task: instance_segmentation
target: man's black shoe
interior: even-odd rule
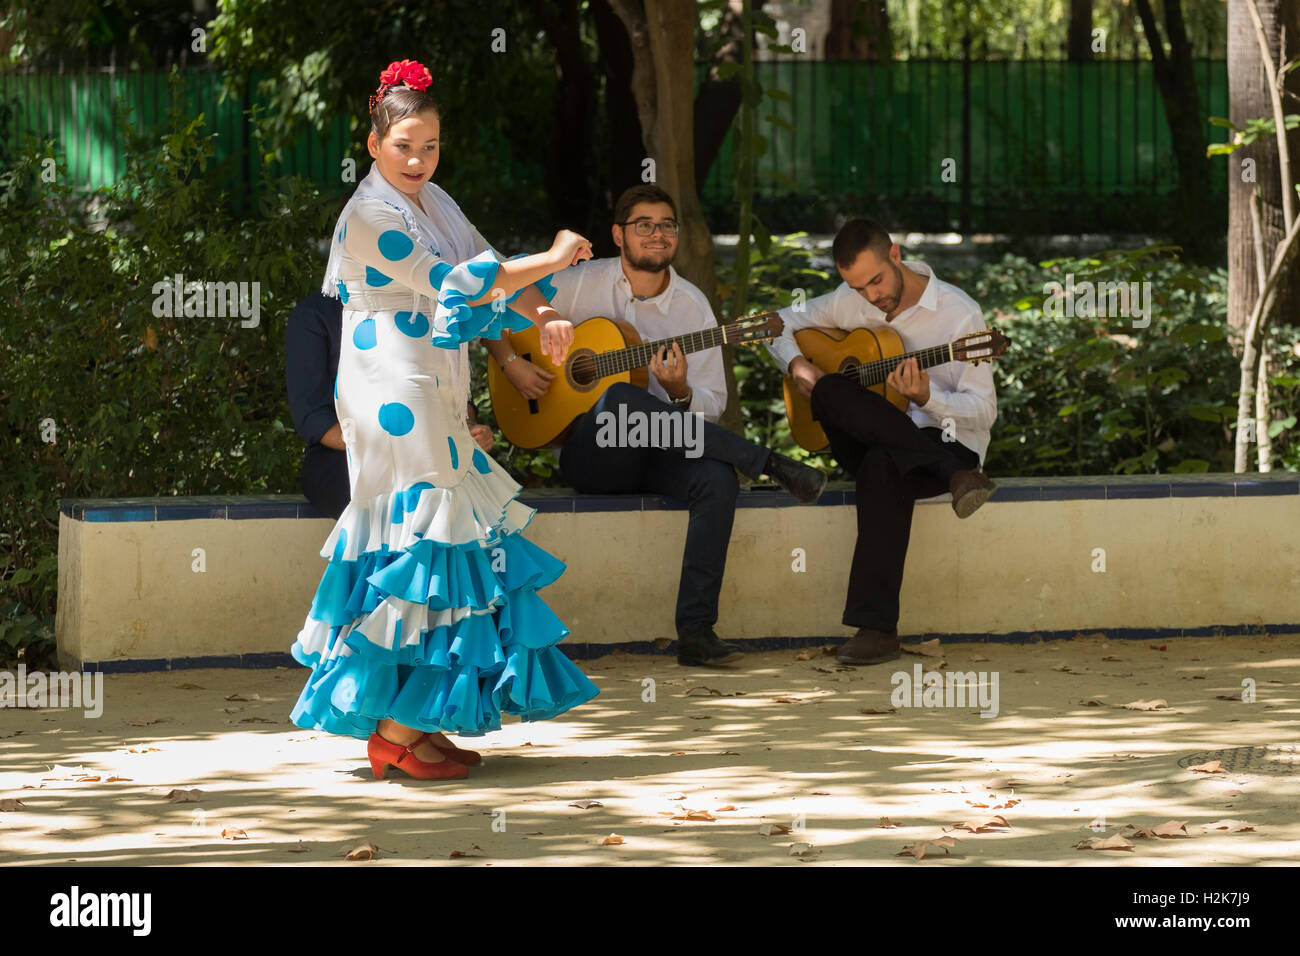
[[[827,476],[819,470],[772,451],[764,472],[801,503],[811,503],[816,501],[822,493],[827,482]]]
[[[680,666],[713,666],[730,663],[740,659],[744,655],[737,646],[721,641],[711,629],[707,632],[679,637],[677,659]]]

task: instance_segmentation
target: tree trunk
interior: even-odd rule
[[[1206,153],[1205,120],[1201,113],[1192,52],[1182,15],[1181,0],[1164,0],[1165,25],[1170,47],[1167,55],[1149,0],[1135,0],[1152,56],[1155,78],[1160,91],[1172,142],[1178,174],[1177,209],[1173,226],[1173,238],[1183,249],[1185,258],[1196,262],[1213,263],[1221,252],[1217,226],[1206,214],[1205,198],[1209,191],[1210,167]]]
[[[596,101],[595,76],[584,52],[576,0],[533,0],[533,12],[555,51],[557,82],[554,100],[550,158],[546,165],[545,180],[552,222],[583,231],[586,236],[598,217],[593,200],[590,152],[583,148],[574,149],[574,144],[589,144],[593,137],[593,105]]]
[[[1093,19],[1092,0],[1070,0],[1070,15],[1067,46],[1069,62],[1084,63],[1093,61],[1092,41]]]
[[[1267,269],[1286,230],[1282,207],[1276,138],[1265,137],[1227,156],[1229,212],[1227,252],[1228,256],[1228,324],[1236,333],[1235,348],[1260,291],[1251,225],[1250,196],[1258,189],[1264,262],[1262,269]],[[1273,116],[1265,70],[1246,0],[1228,0],[1228,36],[1229,120],[1242,128],[1251,119]],[[1300,3],[1280,0],[1256,0],[1275,66],[1300,54]],[[1284,315],[1295,315],[1300,306],[1300,271],[1290,271],[1279,287],[1279,307]],[[1300,129],[1287,133],[1293,163],[1300,158]],[[1300,70],[1287,75],[1286,89],[1300,96]],[[1253,160],[1253,181],[1243,181],[1243,160]],[[1283,96],[1285,112],[1297,112],[1297,100]],[[1287,49],[1281,47],[1285,36]]]
[[[624,190],[642,181],[642,162],[646,155],[638,105],[633,93],[634,53],[628,30],[607,0],[591,0],[590,6],[595,24],[600,65],[605,77],[604,102],[609,134],[607,143],[606,178],[608,192],[602,205],[603,219],[591,235],[595,256],[604,257],[619,255],[610,235],[609,224],[614,203]]]
[[[628,31],[633,51],[632,80],[647,156],[655,160],[656,180],[676,201],[680,230],[674,269],[704,292],[717,316],[718,305],[712,237],[700,205],[695,177],[694,128],[694,59],[697,12],[695,0],[631,0],[609,0]],[[729,354],[723,353],[729,403],[720,424],[741,431],[736,385]]]
[[[825,42],[825,60],[888,61],[891,57],[890,21],[885,0],[831,0],[831,24]]]

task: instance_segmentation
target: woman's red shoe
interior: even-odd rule
[[[464,749],[451,745],[442,745],[435,741],[432,745],[447,757],[467,766],[472,766],[481,763],[482,757],[478,752]]]
[[[422,779],[443,779],[464,777],[468,775],[468,767],[448,756],[440,762],[424,762],[415,757],[413,752],[430,734],[424,733],[409,745],[403,746],[391,742],[373,732],[368,741],[368,754],[375,779],[383,779],[389,767],[401,770],[413,778]]]

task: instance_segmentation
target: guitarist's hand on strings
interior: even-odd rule
[[[928,403],[930,399],[930,381],[927,371],[920,369],[916,358],[910,358],[899,364],[886,379],[886,384],[894,389],[919,407]]]
[[[689,389],[686,379],[687,369],[687,358],[676,341],[669,346],[662,347],[653,357],[650,364],[650,370],[671,399],[685,398]]]
[[[817,382],[825,373],[806,358],[802,356],[796,356],[791,362],[788,370],[799,391],[806,399],[810,399],[813,388]]]

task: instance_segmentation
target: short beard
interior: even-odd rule
[[[626,246],[623,250],[623,257],[632,268],[649,273],[657,273],[665,271],[671,264],[672,256],[668,254],[661,262],[648,258],[634,259]]]

